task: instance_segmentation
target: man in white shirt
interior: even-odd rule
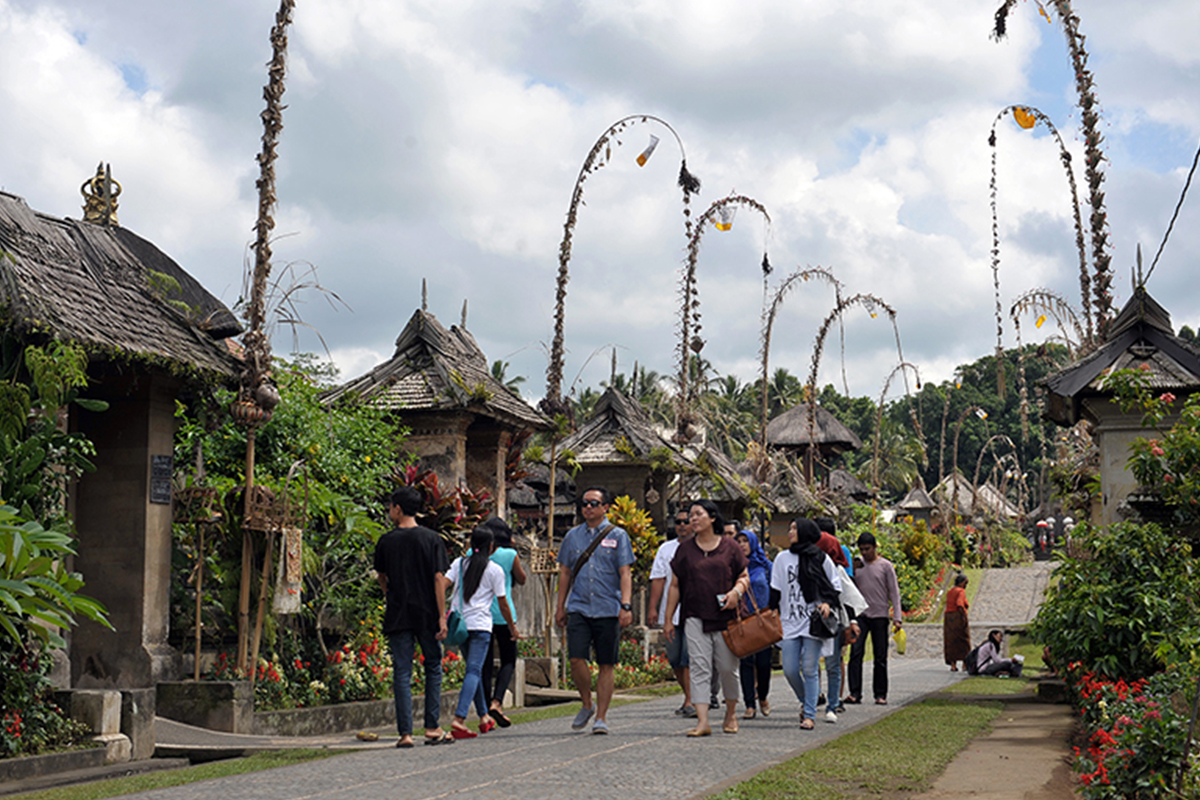
[[[658,626],[665,616],[668,594],[673,575],[670,565],[680,543],[691,537],[687,508],[682,505],[675,515],[675,526],[676,538],[664,542],[658,549],[650,572],[651,588],[648,616],[649,626]],[[676,716],[695,717],[696,712],[691,700],[689,662],[685,636],[676,635],[666,643],[666,655],[684,694],[683,704],[675,712]],[[674,623],[679,624],[677,608]]]

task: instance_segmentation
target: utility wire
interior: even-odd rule
[[[1155,268],[1168,240],[1178,216],[1187,194],[1190,184],[1200,162],[1200,149],[1198,149],[1184,186],[1179,200],[1166,232],[1150,268],[1142,282],[1143,287],[1149,279]]]

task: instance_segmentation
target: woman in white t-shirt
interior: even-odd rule
[[[451,609],[459,612],[465,622],[469,635],[461,650],[467,668],[451,728],[451,735],[456,739],[475,738],[477,734],[467,728],[465,721],[472,702],[480,718],[479,733],[487,733],[497,726],[490,714],[482,681],[483,662],[491,653],[492,613],[493,600],[497,600],[502,614],[514,639],[518,638],[517,630],[507,601],[503,568],[489,560],[494,544],[492,531],[481,526],[471,533],[471,555],[457,558],[451,565],[445,577],[453,585]]]
[[[819,662],[822,656],[834,656],[834,637],[816,637],[812,632],[812,618],[815,613],[825,617],[838,612],[841,581],[830,557],[815,546],[820,537],[820,530],[813,520],[800,518],[793,521],[789,530],[790,547],[777,555],[773,565],[770,583],[771,607],[779,609],[784,637],[780,644],[784,676],[803,706],[800,727],[806,730],[813,729],[819,686]],[[836,723],[838,715],[829,709],[825,718],[827,722]],[[841,686],[831,679],[831,697],[835,697]]]

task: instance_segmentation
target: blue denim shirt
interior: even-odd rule
[[[573,584],[567,599],[566,610],[590,617],[615,617],[619,615],[621,598],[620,567],[632,565],[635,560],[628,534],[622,529],[614,526],[605,535],[604,539],[595,549]],[[589,529],[585,523],[568,531],[559,550],[558,563],[570,569],[595,537],[597,529]]]

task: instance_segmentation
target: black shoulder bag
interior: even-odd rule
[[[589,545],[581,554],[572,567],[570,584],[568,586],[568,592],[575,581],[579,573],[590,558],[601,541],[614,527],[610,522],[600,529]]]

